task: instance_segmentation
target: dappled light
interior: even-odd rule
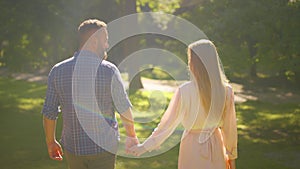
[[[18,99],[19,105],[18,103],[18,108],[21,110],[32,111],[34,112],[36,107],[37,107],[43,104],[44,100],[44,99],[41,98],[37,99],[26,99],[22,98],[24,99]]]
[[[113,48],[107,50],[108,58],[120,71],[132,105],[136,131],[141,142],[152,133],[160,120],[178,86],[188,81],[187,45],[171,35],[162,34],[167,31],[189,37],[191,42],[200,37],[211,40],[215,45],[222,63],[222,67],[234,90],[238,132],[238,157],[236,161],[238,169],[298,169],[300,165],[300,57],[299,51],[300,41],[300,0],[253,0],[249,1],[235,0],[162,0],[157,1],[147,0],[98,0],[80,1],[76,0],[62,1],[32,0],[24,1],[0,0],[1,13],[0,40],[0,141],[1,149],[0,160],[1,168],[48,169],[67,169],[66,159],[58,163],[49,159],[46,146],[41,113],[46,94],[48,73],[55,64],[71,56],[78,50],[77,28],[82,21],[89,18],[96,18],[106,22],[108,26],[108,42]],[[116,169],[138,169],[142,168],[157,169],[176,169],[180,143],[166,152],[154,157],[140,159],[117,156]],[[157,61],[142,67],[137,67],[138,59],[130,61],[129,67],[121,70],[120,66],[132,53],[150,49],[149,55],[141,60]],[[131,36],[112,44],[120,33],[133,30],[140,25],[146,29],[152,25],[156,31],[136,35],[132,32]],[[133,25],[129,22],[125,22],[117,26],[115,30],[110,28],[120,18],[137,13],[152,13],[145,19],[146,15],[135,20]],[[181,31],[179,21],[167,15],[176,17],[203,33],[196,33],[185,29]],[[162,53],[152,53],[155,50],[174,55],[185,66],[176,66],[173,59],[166,59]],[[59,141],[61,134],[63,112],[58,115],[57,131],[56,136]],[[121,134],[121,143],[125,142],[124,138],[125,130],[118,114],[116,114]],[[163,59],[172,65],[172,74],[165,69],[168,66],[157,66],[153,63],[161,63]],[[183,132],[180,125],[175,132]],[[134,75],[133,70],[138,72]]]
[[[1,145],[7,145],[1,147],[2,151],[5,152],[0,155],[1,161],[2,168],[25,168],[38,168],[45,169],[49,168],[44,164],[49,162],[47,152],[45,148],[44,134],[42,128],[42,116],[40,112],[44,101],[44,97],[46,90],[46,86],[41,84],[1,77],[0,80],[0,86],[1,90],[0,95],[0,109],[2,117],[1,120],[1,130],[0,128],[1,137],[0,141]],[[56,166],[57,169],[66,167],[66,163],[62,163]],[[60,135],[60,132],[56,133]]]
[[[299,111],[300,105],[294,104],[285,104],[277,105],[269,103],[253,102],[248,101],[245,105],[237,105],[238,117],[238,123],[244,126],[244,125],[248,126],[247,128],[243,127],[240,128],[241,136],[254,141],[263,143],[267,144],[278,143],[283,143],[296,144],[300,139],[295,133],[299,132],[300,124],[300,116]]]
[[[286,101],[282,103],[273,103],[268,100],[258,98],[258,100],[248,100],[244,102],[236,103],[237,116],[238,120],[239,146],[239,158],[237,162],[241,168],[248,168],[259,167],[259,161],[264,160],[266,166],[279,166],[279,168],[296,168],[297,164],[296,157],[298,157],[300,136],[300,107],[299,102],[295,103],[292,99],[290,103]],[[1,143],[15,146],[4,148],[4,151],[9,153],[5,156],[0,156],[7,161],[3,164],[4,166],[17,167],[23,165],[32,166],[27,162],[33,160],[39,161],[34,165],[46,169],[45,163],[49,163],[44,143],[40,111],[42,106],[42,100],[46,91],[45,85],[23,81],[15,80],[8,78],[0,78],[0,88],[6,90],[1,90],[0,95],[0,107],[3,117],[1,120]],[[164,154],[158,156],[144,159],[134,159],[118,157],[117,164],[117,169],[130,168],[141,168],[146,165],[152,168],[164,168],[169,165],[169,169],[177,167],[177,159],[179,144]],[[131,94],[130,98],[134,106],[138,110],[134,115],[137,119],[145,117],[154,117],[151,115],[157,115],[155,111],[151,112],[147,112],[150,102],[149,97],[153,91],[140,90],[135,93]],[[136,128],[138,136],[142,138],[149,136],[156,126],[160,119],[161,113],[150,122],[146,123],[136,123]],[[163,92],[168,103],[174,92]],[[160,105],[159,97],[154,97],[151,101],[152,104]],[[64,168],[65,163],[52,163],[57,168]],[[252,91],[253,96],[258,94],[254,91],[259,90],[257,85],[256,90]],[[274,96],[278,92],[282,92],[282,89],[277,88]],[[33,156],[22,156],[25,154],[36,154]],[[125,133],[124,129],[120,126],[120,132]],[[19,162],[11,165],[17,158]],[[58,125],[61,126],[61,118],[60,116]],[[61,132],[57,132],[58,138]],[[23,142],[18,142],[21,138]],[[286,156],[281,156],[282,152]]]
[[[299,143],[300,139],[299,135],[300,121],[300,105],[291,103],[274,104],[265,102],[250,101],[237,105],[238,127],[240,151],[240,159],[239,163],[244,163],[252,168],[258,167],[261,165],[253,164],[261,158],[270,166],[280,166],[288,168],[296,168],[297,161],[297,157],[299,157]],[[284,152],[285,156],[280,155]],[[250,157],[253,160],[249,160]]]

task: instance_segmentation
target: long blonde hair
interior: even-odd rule
[[[199,57],[195,54],[196,53],[189,48],[188,49],[188,62],[191,72],[195,79],[197,83],[197,85],[201,99],[200,100],[205,111],[207,113],[209,112],[211,96],[211,86],[208,74],[206,69]]]
[[[188,46],[188,52],[187,50],[188,58],[188,62],[191,73],[197,85],[201,103],[207,115],[211,110],[214,114],[216,112],[223,111],[219,109],[223,109],[225,101],[225,88],[228,81],[223,71],[222,67],[216,48],[212,42],[208,40],[203,39],[193,43]]]

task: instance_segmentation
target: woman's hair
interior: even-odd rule
[[[200,99],[205,111],[205,112],[209,112],[211,96],[211,86],[208,73],[204,65],[200,59],[196,54],[196,53],[189,48],[188,49],[188,57],[189,67],[197,83],[197,85],[201,99]]]
[[[225,89],[225,84],[228,83],[227,79],[223,71],[222,66],[219,59],[218,54],[214,45],[211,41],[202,39],[189,45],[187,53],[188,57],[188,62],[192,75],[194,79],[197,83],[198,90],[200,97],[200,101],[204,108],[204,110],[207,114],[209,112],[212,105],[212,100],[215,96],[213,98],[212,93],[216,94],[216,91],[220,91],[220,97],[222,97],[222,94]]]

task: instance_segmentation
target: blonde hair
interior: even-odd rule
[[[211,108],[212,101],[213,97],[212,98],[212,93],[217,93],[211,90],[225,91],[225,87],[228,81],[223,71],[221,63],[219,59],[218,54],[216,48],[212,42],[208,40],[203,39],[195,42],[189,45],[187,53],[188,57],[188,63],[193,77],[197,84],[199,94],[201,103],[204,108],[205,112],[208,114]],[[222,92],[220,94],[222,97]]]
[[[188,61],[189,67],[197,83],[197,85],[201,99],[200,100],[204,108],[205,112],[209,112],[211,96],[211,86],[208,74],[205,67],[199,57],[189,48],[188,49]]]

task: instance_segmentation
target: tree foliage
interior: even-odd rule
[[[68,57],[72,55],[77,46],[77,36],[76,32],[78,24],[86,18],[98,18],[107,21],[113,20],[118,17],[117,9],[114,1],[86,1],[66,0],[58,1],[36,0],[25,1],[19,0],[4,0],[0,2],[0,7],[2,14],[0,15],[2,23],[0,27],[1,46],[0,47],[0,66],[5,66],[15,71],[33,71],[45,67],[49,67],[58,61]],[[106,5],[110,5],[110,11],[116,15],[107,15],[108,10]]]
[[[230,76],[236,76],[283,77],[291,81],[300,82],[300,56],[298,48],[300,44],[300,0],[254,0],[250,1],[236,0],[161,0],[157,1],[143,0],[132,0],[128,1],[116,0],[92,0],[88,1],[68,0],[55,1],[41,0],[1,0],[0,5],[1,13],[0,18],[2,22],[0,29],[0,67],[7,67],[14,71],[33,71],[45,67],[49,68],[55,63],[72,55],[77,46],[77,39],[76,30],[79,23],[86,18],[98,18],[108,22],[127,14],[138,12],[163,12],[178,15],[188,20],[205,32],[210,39],[216,43],[225,68]],[[146,46],[161,47],[177,54],[185,61],[187,48],[175,40],[166,37],[145,35],[133,41],[140,47]],[[128,56],[129,47],[117,52],[117,56],[127,52],[124,56]],[[165,25],[159,25],[163,28],[172,27],[172,22],[167,21]],[[161,18],[153,18],[152,22],[160,23]]]
[[[258,75],[265,76],[282,76],[292,80],[299,78],[300,68],[299,64],[300,60],[300,54],[298,48],[300,41],[300,25],[298,20],[300,14],[299,1],[275,0],[267,0],[263,1],[257,0],[247,1],[233,0],[216,1],[205,1],[194,10],[188,13],[187,18],[204,30],[212,40],[216,42],[220,49],[225,61],[233,61],[233,63],[227,63],[235,73],[240,72],[254,77]],[[235,69],[235,67],[243,69],[248,68],[247,72]],[[234,60],[238,61],[236,64]]]

